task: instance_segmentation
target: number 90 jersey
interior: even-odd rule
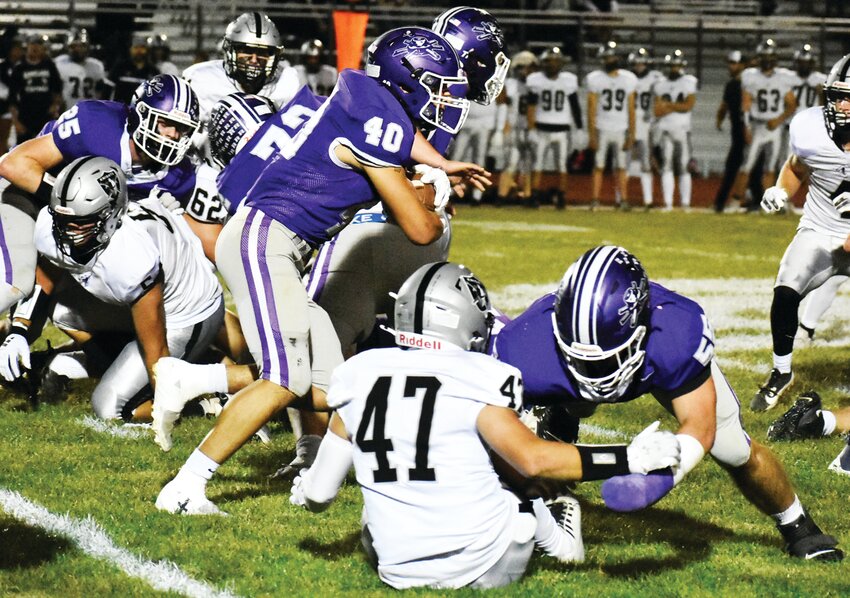
[[[742,74],[742,90],[752,97],[750,112],[752,119],[759,121],[767,121],[780,115],[785,110],[784,99],[786,95],[793,88],[792,74],[784,69],[776,69],[769,75],[756,68],[752,67],[745,70]]]
[[[578,92],[578,80],[575,74],[561,71],[555,79],[548,78],[543,72],[534,72],[527,77],[528,99],[529,103],[536,105],[536,122],[540,124],[551,125],[570,126],[574,125],[572,113],[570,106],[569,97]]]
[[[522,384],[519,371],[484,354],[453,350],[405,350],[395,348],[371,350],[354,356],[334,370],[327,398],[329,406],[337,410],[354,443],[353,461],[378,559],[380,577],[395,587],[429,585],[451,578],[460,587],[479,577],[503,555],[512,539],[511,516],[517,509],[516,498],[502,488],[487,451],[477,432],[477,416],[486,405],[519,409],[521,402]]]
[[[812,107],[798,114],[792,119],[790,126],[790,149],[811,171],[808,190],[799,226],[811,228],[816,231],[845,239],[850,232],[850,220],[841,217],[833,202],[842,195],[850,194],[850,153],[844,151],[838,147],[829,135],[826,129],[822,107]]]
[[[601,70],[597,70],[587,74],[586,85],[588,92],[598,95],[597,99],[595,120],[597,129],[601,131],[626,131],[629,127],[629,95],[636,91],[637,78],[632,72],[619,68],[613,76]]]
[[[401,104],[386,87],[360,71],[346,70],[340,75],[338,83],[332,94],[284,147],[279,147],[246,197],[245,205],[257,208],[289,229],[314,248],[331,238],[349,222],[358,210],[376,204],[375,192],[366,174],[350,167],[336,158],[335,149],[339,146],[349,149],[360,163],[368,167],[401,167],[409,163],[414,139],[415,127]],[[259,141],[253,152],[261,151]]]

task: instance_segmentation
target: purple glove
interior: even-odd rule
[[[653,471],[645,475],[641,474],[632,474],[617,476],[606,480],[601,487],[602,497],[607,507],[614,511],[621,512],[631,512],[643,509],[652,505],[665,496],[674,486],[673,474],[671,468],[666,468]]]

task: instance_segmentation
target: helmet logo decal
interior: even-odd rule
[[[114,198],[119,195],[120,185],[117,174],[112,169],[104,172],[97,178],[97,182],[108,196]]]
[[[645,302],[647,297],[646,282],[642,280],[639,284],[637,281],[632,281],[630,287],[624,292],[623,297],[624,306],[618,310],[619,320],[620,325],[628,324],[631,329],[637,326],[640,309]]]
[[[472,27],[472,31],[476,33],[477,40],[491,40],[496,42],[501,45],[504,45],[503,37],[498,27],[493,22],[485,21],[478,25]]]
[[[147,82],[145,88],[145,92],[147,96],[152,96],[159,93],[163,90],[164,85],[160,77],[156,76]]]
[[[456,286],[458,290],[461,290],[460,285],[462,280],[466,286],[477,308],[482,312],[487,311],[488,307],[487,305],[488,301],[487,293],[484,285],[475,276],[469,275],[464,275],[459,277]]]
[[[422,35],[411,32],[406,32],[403,42],[403,47],[400,47],[393,51],[392,57],[403,56],[407,57],[424,56],[428,56],[434,60],[438,60],[443,57],[446,47],[436,39],[430,39]]]

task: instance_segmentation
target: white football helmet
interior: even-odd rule
[[[246,93],[256,93],[274,78],[284,50],[280,34],[276,26],[265,13],[255,11],[241,14],[227,26],[222,43],[225,71]],[[246,55],[252,55],[256,60],[246,59]],[[240,53],[243,57],[239,58]]]

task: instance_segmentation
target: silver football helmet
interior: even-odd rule
[[[825,102],[823,110],[827,130],[834,141],[842,146],[850,140],[850,112],[847,108],[850,103],[850,54],[847,54],[834,64],[824,85],[824,98]]]
[[[281,59],[284,49],[279,31],[269,17],[261,12],[255,11],[244,13],[236,18],[227,26],[222,44],[225,71],[229,77],[238,83],[244,92],[257,93],[268,81],[274,77]]]
[[[52,230],[59,250],[79,264],[87,264],[106,247],[120,224],[127,207],[127,188],[125,174],[116,163],[106,157],[86,156],[75,160],[61,171],[55,181],[48,208],[53,220]]]
[[[441,349],[444,342],[469,351],[482,352],[486,351],[494,318],[490,310],[490,301],[484,285],[465,266],[444,262],[423,265],[407,279],[397,294],[394,313],[396,345],[404,347]]]

